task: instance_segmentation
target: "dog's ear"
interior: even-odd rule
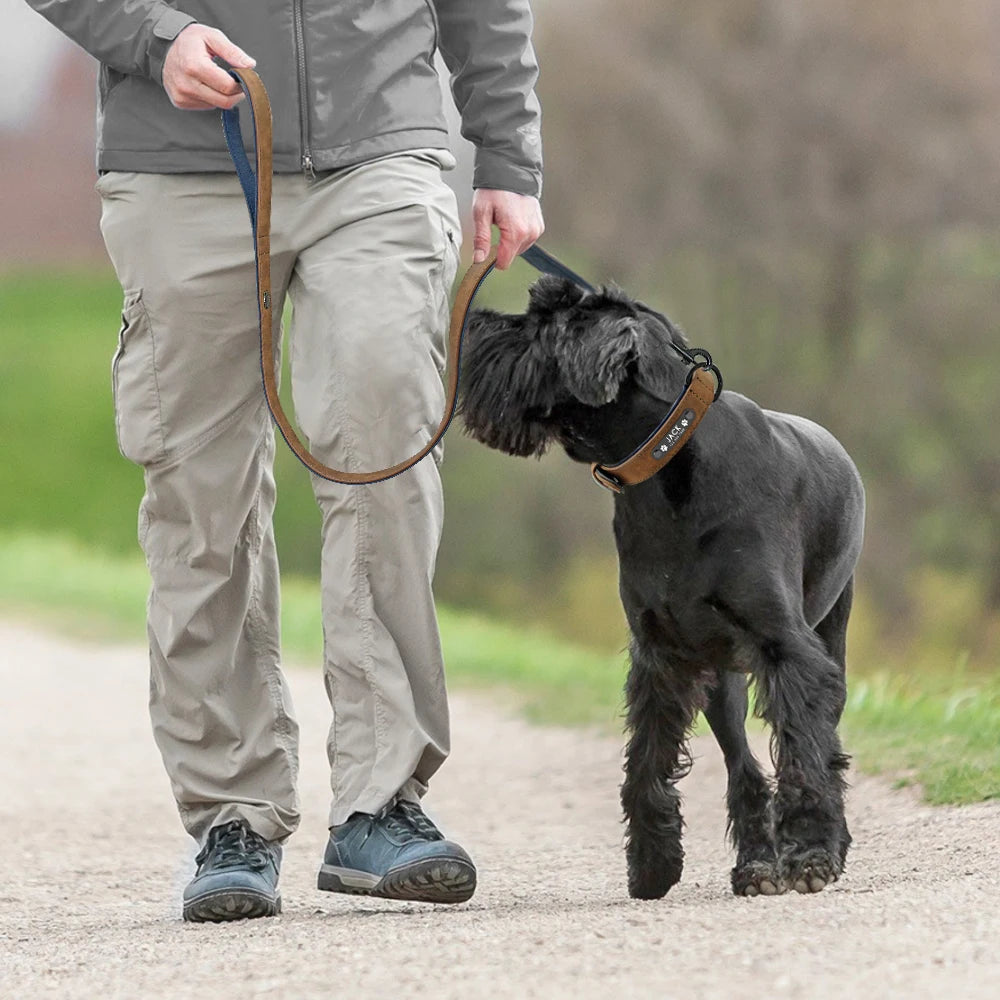
[[[468,433],[488,446],[517,456],[540,455],[545,451],[551,436],[551,429],[542,422],[554,405],[555,380],[552,371],[553,363],[546,355],[538,336],[537,324],[530,316],[502,314],[491,310],[476,310],[470,314],[467,332],[467,347],[463,351],[461,378],[461,412]]]
[[[638,354],[639,328],[628,298],[614,288],[589,293],[570,280],[545,274],[531,287],[528,317],[537,321],[543,339],[550,345],[550,351],[558,360],[559,375],[566,391],[579,401],[589,406],[601,406],[613,401]]]
[[[648,392],[665,400],[673,400],[682,390],[685,367],[671,345],[687,349],[688,345],[681,329],[665,316],[640,302],[636,302],[641,333],[639,339],[640,349],[636,369],[636,382]]]
[[[633,369],[639,355],[640,326],[635,317],[611,313],[581,315],[573,318],[568,322],[560,344],[559,356],[562,376],[567,389],[582,403],[597,407],[613,402],[618,396],[621,386]]]

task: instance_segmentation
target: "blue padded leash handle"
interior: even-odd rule
[[[296,457],[313,473],[323,479],[345,485],[360,485],[381,482],[407,471],[429,454],[445,434],[456,410],[462,347],[473,300],[496,263],[496,247],[482,263],[471,265],[460,283],[451,314],[449,337],[447,396],[444,415],[438,428],[417,454],[389,468],[369,473],[347,472],[330,467],[316,459],[303,444],[285,414],[278,395],[275,373],[272,304],[270,285],[270,221],[272,166],[272,124],[270,104],[263,83],[252,69],[228,69],[246,95],[254,134],[256,169],[251,165],[244,148],[238,108],[222,110],[223,131],[247,205],[253,234],[257,279],[262,383],[269,411],[282,436]],[[539,271],[568,279],[591,292],[593,287],[540,247],[534,246],[520,255]]]
[[[252,231],[256,236],[257,216],[256,193],[256,178],[244,148],[238,107],[222,110],[222,126],[228,149],[235,166],[237,175],[244,195],[250,216]],[[231,74],[240,82],[246,94],[246,88],[236,72]],[[254,113],[253,105],[250,104],[252,120]]]

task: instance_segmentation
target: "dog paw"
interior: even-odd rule
[[[628,891],[631,898],[649,900],[662,898],[680,879],[683,865],[681,857],[674,857],[639,860],[630,856],[628,868]]]
[[[628,885],[629,896],[634,899],[647,900],[656,900],[664,897],[673,884],[661,878],[654,878],[645,879],[630,879]]]
[[[753,861],[733,869],[731,874],[733,893],[739,896],[754,897],[759,895],[768,896],[779,895],[785,891],[784,884],[775,865],[765,861]]]
[[[831,855],[825,850],[820,849],[783,858],[783,881],[786,888],[803,894],[816,893],[838,880],[839,870]]]

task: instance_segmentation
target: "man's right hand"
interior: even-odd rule
[[[163,85],[174,106],[180,109],[203,110],[215,108],[230,109],[245,97],[239,85],[224,69],[213,61],[213,56],[219,56],[235,68],[253,68],[256,61],[232,43],[220,30],[193,23],[183,29],[168,49],[163,68]]]

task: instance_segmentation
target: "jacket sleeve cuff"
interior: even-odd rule
[[[168,7],[153,25],[153,38],[150,44],[148,52],[149,75],[154,81],[162,86],[163,65],[170,46],[183,29],[192,23],[196,23],[196,19],[180,11]]]
[[[540,168],[514,163],[497,152],[479,147],[476,151],[473,183],[473,187],[508,191],[540,198],[542,186],[542,176]]]

